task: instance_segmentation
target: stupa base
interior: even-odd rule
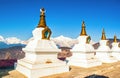
[[[120,61],[120,53],[112,53],[112,56],[116,58],[116,59]]]
[[[97,66],[102,65],[102,61],[101,63],[96,57],[95,59],[94,52],[81,52],[77,51],[76,53],[74,50],[73,55],[70,59],[68,63],[69,65],[82,67],[87,68]]]
[[[118,61],[115,57],[111,56],[107,57],[102,56],[101,58],[98,58],[101,62],[106,63],[113,63]]]
[[[94,58],[91,58],[93,59],[78,59],[70,60],[68,64],[73,66],[77,66],[87,68],[97,66],[102,65],[102,61],[101,63],[98,59]]]
[[[31,64],[30,62],[23,60],[19,60],[19,62],[18,62],[16,70],[18,71],[29,78],[37,78],[50,75],[61,73],[70,71],[69,70],[69,66],[65,64],[67,63],[61,61],[60,63],[54,63],[40,64]]]

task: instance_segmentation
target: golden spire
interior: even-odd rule
[[[117,43],[117,37],[118,36],[114,35],[114,42]]]
[[[40,14],[40,19],[39,23],[37,27],[39,28],[40,27],[44,27],[45,28],[46,27],[45,14],[45,9],[43,7],[41,10],[40,8],[41,16]]]
[[[87,34],[86,33],[84,21],[82,23],[82,27],[80,36],[86,36]]]
[[[106,40],[105,32],[103,28],[101,40]]]

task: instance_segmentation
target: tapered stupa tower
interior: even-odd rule
[[[45,28],[46,26],[45,13],[45,9],[43,8],[41,9],[40,10],[41,14],[40,15],[40,20],[37,27],[39,27],[37,28],[41,27]]]
[[[116,43],[117,43],[117,37],[118,36],[114,35],[114,39],[113,42]]]
[[[40,12],[41,14],[40,14],[40,20],[37,27],[36,30],[33,31],[33,35],[36,39],[46,39],[46,40],[49,40],[52,33],[51,29],[46,25],[46,20],[45,20],[45,9],[44,8],[40,9]],[[39,29],[44,29],[41,31]],[[38,32],[36,32],[37,30]],[[39,30],[39,31],[38,30]],[[38,35],[37,34],[38,34]]]
[[[87,36],[86,29],[85,28],[85,24],[83,20],[82,25],[82,27],[80,36]]]
[[[69,70],[69,66],[65,64],[67,63],[64,61],[60,61],[62,60],[57,59],[57,53],[61,51],[59,48],[58,50],[58,48],[54,42],[50,40],[51,32],[51,31],[48,27],[47,25],[46,27],[45,13],[45,9],[43,8],[39,11],[41,11],[40,20],[38,26],[34,29],[32,33],[33,33],[33,40],[30,41],[25,48],[23,48],[24,53],[25,51],[25,58],[22,59],[18,61],[17,68],[15,69],[29,78],[38,78],[44,76],[55,74],[66,72],[70,71]]]
[[[102,32],[102,36],[100,42],[99,40],[100,45],[96,51],[97,51],[96,54],[96,56],[101,62],[106,63],[110,63],[117,62],[117,61],[113,56],[112,58],[111,51],[109,45],[109,40],[106,39],[105,32],[103,28]]]
[[[106,40],[106,37],[104,29],[102,31],[102,35],[101,40]]]
[[[111,52],[112,50],[112,56],[114,57],[118,60],[120,60],[120,46],[119,48],[120,43],[117,42],[117,37],[118,36],[114,35],[114,39],[112,45]]]
[[[92,45],[90,44],[91,38],[91,37],[87,35],[85,27],[85,24],[83,20],[82,25],[82,27],[80,36],[78,36],[77,41],[78,39],[78,44],[74,44],[76,45],[72,48],[71,52],[72,50],[73,54],[71,58],[70,59],[69,63],[68,64],[70,65],[84,67],[86,68],[96,66],[101,65],[101,62],[95,58],[94,53],[94,49]]]

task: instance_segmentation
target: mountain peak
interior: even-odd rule
[[[65,37],[62,35],[58,36],[61,37]]]
[[[6,40],[6,43],[11,44],[17,44],[21,43],[21,40],[15,37],[12,37],[4,39]]]
[[[0,49],[4,48],[8,48],[14,46],[21,46],[26,45],[25,42],[26,41],[23,41],[15,37],[10,37],[5,39],[3,36],[0,36]]]
[[[59,36],[52,39],[58,46],[63,47],[70,47],[70,49],[73,45],[77,43],[77,40],[71,39],[73,38],[66,37],[62,35]]]

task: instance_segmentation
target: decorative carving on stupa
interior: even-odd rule
[[[91,37],[89,35],[86,40],[86,43],[89,44],[91,40]]]
[[[42,32],[42,39],[48,39],[49,40],[52,32],[51,31],[47,26]]]

